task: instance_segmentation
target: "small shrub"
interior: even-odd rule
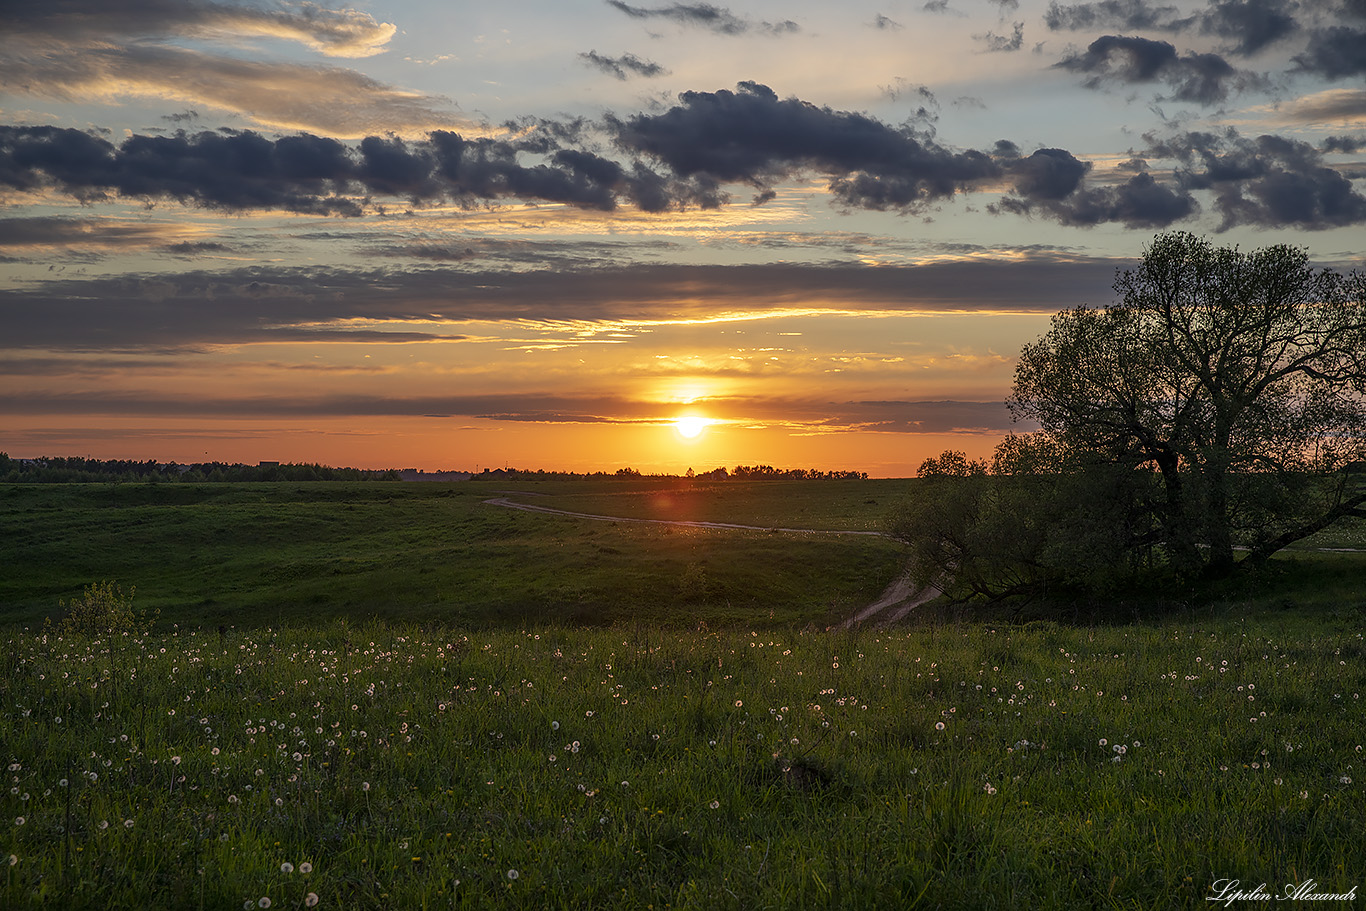
[[[110,580],[88,585],[80,597],[69,602],[58,601],[65,614],[56,626],[61,635],[85,635],[93,638],[100,635],[139,634],[147,633],[155,617],[132,607],[136,587],[131,587],[126,594],[120,586]]]

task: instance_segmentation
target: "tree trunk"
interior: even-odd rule
[[[1204,562],[1198,547],[1193,523],[1189,514],[1185,485],[1179,471],[1179,461],[1169,450],[1157,455],[1156,460],[1163,478],[1166,497],[1166,507],[1158,517],[1164,528],[1168,558],[1179,576],[1190,578],[1198,575],[1203,568]]]
[[[1213,457],[1206,462],[1205,479],[1208,486],[1206,513],[1206,534],[1208,546],[1208,560],[1204,570],[1206,577],[1214,579],[1227,577],[1234,569],[1234,551],[1229,517],[1228,478],[1226,459],[1227,447],[1216,445]]]

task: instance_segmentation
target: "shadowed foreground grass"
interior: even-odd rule
[[[344,908],[1201,908],[1221,878],[1277,890],[1312,878],[1320,892],[1366,892],[1363,700],[1366,651],[1358,617],[1350,623],[1303,618],[1293,631],[1267,637],[1232,621],[1078,630],[1041,622],[1015,628],[959,625],[855,634],[683,633],[646,627],[460,632],[333,623],[313,628],[83,640],[14,631],[0,653],[0,741],[7,785],[0,795],[0,907]]]

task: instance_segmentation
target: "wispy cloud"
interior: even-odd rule
[[[138,96],[171,99],[234,113],[250,122],[285,130],[314,130],[337,136],[354,137],[377,131],[408,133],[440,127],[469,126],[469,120],[457,114],[448,100],[393,87],[350,69],[248,60],[179,47],[130,45],[126,47],[90,47],[77,53],[16,55],[0,58],[0,79],[10,85],[26,87],[33,96],[64,100],[80,98],[111,101]]]
[[[253,36],[289,39],[330,56],[357,58],[381,53],[396,31],[394,23],[382,23],[360,10],[335,10],[309,2],[289,6],[267,3],[255,5],[199,0],[46,0],[40,3],[10,3],[5,9],[6,31],[13,37],[69,46],[78,44],[103,45],[118,39],[189,37]]]
[[[629,53],[614,58],[598,54],[595,50],[579,54],[580,59],[597,69],[623,81],[634,75],[648,78],[666,75],[668,71],[657,63],[645,60]]]
[[[733,36],[754,32],[777,35],[799,32],[801,27],[790,20],[783,20],[775,23],[752,20],[738,16],[728,9],[705,3],[677,3],[652,8],[633,6],[619,0],[606,0],[608,5],[633,18],[646,20],[657,19],[674,22],[683,25],[703,28],[720,34]]]
[[[173,0],[54,0],[44,3],[9,3],[5,12],[6,52],[0,59],[0,81],[10,91],[54,100],[118,100],[137,97],[177,100],[198,107],[210,107],[271,128],[317,130],[339,136],[358,136],[377,131],[407,132],[468,124],[446,99],[391,86],[348,68],[252,59],[179,45],[183,39],[236,41],[243,38],[264,37],[292,40],[328,57],[362,58],[382,52],[397,28],[356,10],[331,10],[309,3],[290,6],[250,5]]]

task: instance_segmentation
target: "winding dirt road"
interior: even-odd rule
[[[676,527],[773,532],[819,535],[850,535],[891,537],[880,532],[849,530],[825,530],[747,525],[743,524],[699,521],[619,517],[577,512],[513,501],[507,495],[484,500],[484,504],[523,511],[564,516],[595,521],[622,523],[663,525]],[[841,623],[838,628],[847,629],[856,628],[875,620],[880,625],[894,623],[906,616],[911,610],[942,593],[932,586],[917,588],[906,573],[896,578],[878,599]]]
[[[889,537],[880,532],[849,530],[824,530],[748,525],[734,523],[619,517],[577,512],[516,502],[505,497],[483,500],[485,504],[526,511],[559,515],[591,520],[619,523],[651,524],[695,528],[723,529],[825,535],[852,535]]]

